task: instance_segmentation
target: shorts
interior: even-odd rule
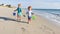
[[[17,13],[18,16],[22,16],[22,13]]]
[[[31,20],[31,16],[28,16],[28,20]]]

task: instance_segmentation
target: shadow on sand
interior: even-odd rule
[[[6,20],[7,22],[7,20],[12,21],[13,21],[24,23],[28,23],[24,21],[18,21],[15,19],[10,18],[6,17],[0,17],[0,19]]]

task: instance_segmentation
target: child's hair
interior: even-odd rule
[[[28,10],[31,10],[29,9],[33,7],[32,6],[28,6]]]
[[[20,6],[21,6],[21,2],[20,4],[17,5]]]

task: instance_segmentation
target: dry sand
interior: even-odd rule
[[[33,21],[29,24],[25,23],[27,22],[27,17],[23,17],[22,15],[22,22],[18,22],[14,20],[16,20],[16,17],[12,15],[14,8],[1,7],[0,8],[0,34],[60,34],[60,26],[58,26],[53,22],[46,19],[40,16],[36,15],[37,18],[35,20],[31,20]],[[24,11],[24,13],[25,13],[25,12]]]

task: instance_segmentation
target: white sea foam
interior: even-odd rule
[[[55,22],[59,24],[60,24],[60,16],[55,15],[51,13],[40,11],[36,11],[36,9],[34,13],[39,14],[37,15],[43,16],[43,17]]]

